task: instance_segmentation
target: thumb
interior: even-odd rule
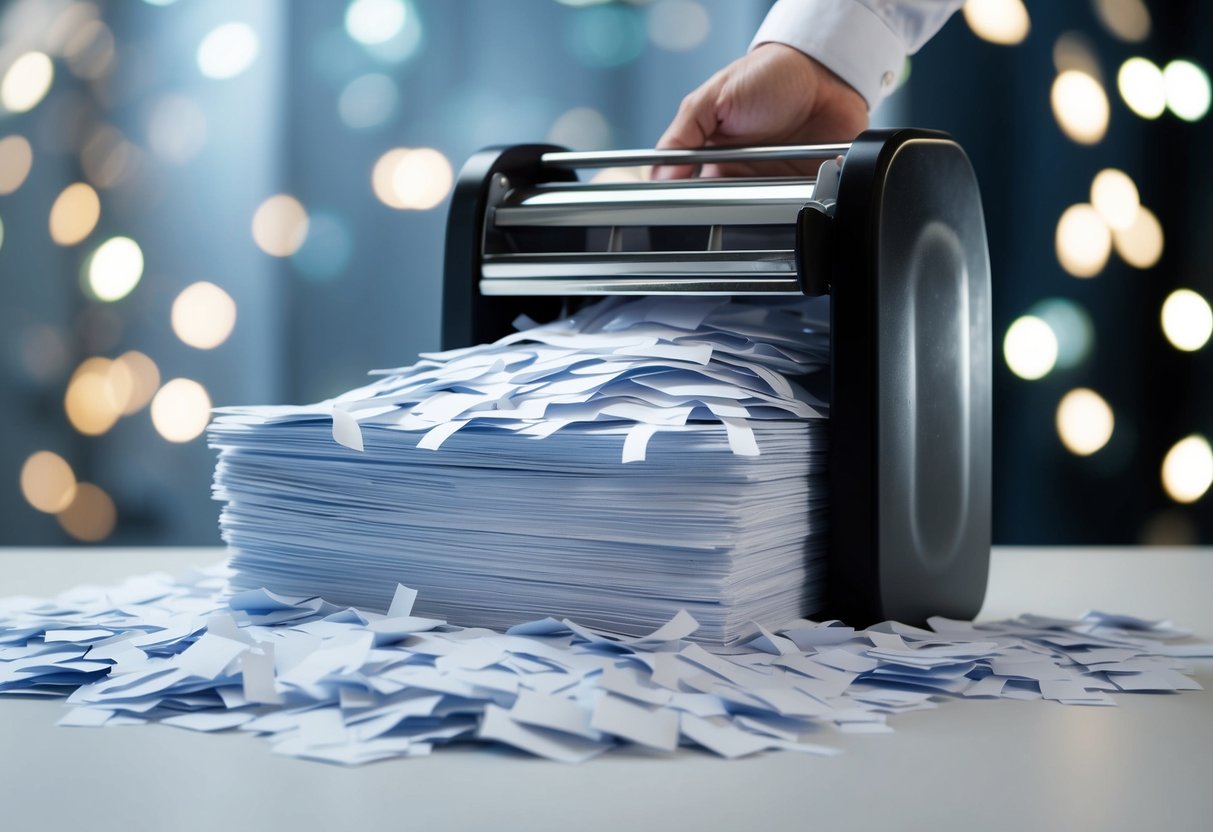
[[[658,149],[694,149],[706,146],[717,131],[719,124],[718,105],[723,79],[719,73],[693,92],[684,98],[675,117],[657,143]],[[667,179],[688,178],[693,174],[694,165],[666,165],[653,168],[652,179]]]

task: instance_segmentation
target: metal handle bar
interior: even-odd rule
[[[836,144],[768,146],[764,147],[718,147],[694,149],[652,149],[597,151],[569,151],[544,153],[541,158],[544,165],[568,169],[669,164],[690,164],[792,160],[827,159],[847,152],[851,146],[850,142]]]

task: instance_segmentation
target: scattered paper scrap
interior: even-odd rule
[[[584,761],[623,744],[638,744],[658,753],[693,745],[730,759],[776,749],[828,755],[838,751],[821,741],[823,728],[848,733],[887,733],[889,716],[939,705],[950,697],[1044,699],[1067,705],[1112,706],[1119,691],[1177,691],[1200,689],[1176,656],[1213,656],[1213,644],[1174,643],[1189,633],[1162,622],[1091,612],[1071,621],[1030,616],[986,625],[934,618],[929,631],[890,622],[859,632],[835,622],[796,621],[762,632],[746,645],[714,648],[688,641],[696,622],[684,612],[651,634],[631,638],[552,618],[514,627],[507,633],[459,627],[411,615],[412,589],[396,585],[390,615],[334,606],[317,597],[291,597],[262,590],[229,591],[230,568],[220,566],[175,580],[161,574],[135,577],[116,587],[79,587],[52,599],[0,598],[0,694],[65,696],[71,707],[60,726],[107,727],[155,722],[192,731],[244,731],[266,737],[277,754],[346,765],[425,755],[456,742],[502,743],[535,755],[570,763]]]

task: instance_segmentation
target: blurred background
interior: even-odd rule
[[[71,543],[218,545],[217,506],[208,499],[213,458],[202,435],[211,405],[316,401],[360,384],[367,369],[405,364],[438,344],[442,243],[453,170],[484,145],[545,140],[580,149],[652,146],[685,94],[744,50],[770,4],[761,0],[354,0],[348,3],[269,0],[17,0],[0,8],[0,546]],[[971,0],[906,67],[898,90],[875,114],[874,123],[948,129],[970,153],[982,185],[995,275],[995,543],[1212,543],[1213,405],[1213,214],[1209,67],[1213,60],[1213,4],[1187,0]]]

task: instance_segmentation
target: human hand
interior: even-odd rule
[[[689,149],[713,146],[738,145],[801,144],[850,141],[868,126],[867,103],[855,90],[814,59],[786,45],[772,42],[763,44],[720,71],[684,99],[676,115],[656,147]],[[802,176],[815,174],[821,160],[763,162],[755,164],[735,163],[703,166],[701,176]],[[694,174],[694,165],[667,165],[653,168],[653,179],[687,178]]]

